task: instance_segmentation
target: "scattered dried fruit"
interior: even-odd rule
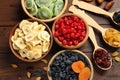
[[[36,77],[36,79],[34,80],[41,80],[41,77]]]
[[[89,68],[87,67],[85,67],[81,72],[79,75],[79,80],[88,80],[91,74],[91,72]]]
[[[46,64],[49,62],[45,59],[40,60]]]
[[[31,77],[31,73],[29,72],[27,72],[27,76],[30,80]]]
[[[104,0],[95,0],[97,5],[101,5],[102,4]]]
[[[85,69],[85,65],[83,61],[75,61],[77,62],[73,62],[71,66],[73,71],[76,73],[80,73],[81,72],[84,67]]]
[[[48,67],[43,67],[43,70],[47,71],[48,69]]]
[[[119,55],[120,54],[116,51],[112,53],[112,56],[115,57]]]
[[[114,61],[120,62],[120,58],[118,57],[113,58],[116,60]]]
[[[114,1],[111,1],[107,3],[104,7],[104,9],[108,11],[110,8],[111,10],[112,5],[113,7]]]
[[[16,69],[17,68],[19,67],[15,64],[11,64],[12,68]]]

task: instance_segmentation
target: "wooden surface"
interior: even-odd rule
[[[43,70],[43,67],[45,67],[48,65],[40,61],[33,63],[28,63],[21,61],[14,56],[11,51],[9,47],[9,43],[8,42],[9,38],[9,34],[11,30],[15,24],[23,19],[29,18],[23,11],[21,7],[20,0],[0,0],[0,36],[0,80],[29,80],[27,77],[26,74],[26,72],[30,71],[33,74],[31,80],[35,80],[36,75],[37,76],[41,76],[42,78],[42,80],[48,80],[47,78],[46,71]],[[107,71],[103,71],[99,70],[94,64],[94,75],[93,80],[120,80],[120,63],[118,63],[113,60],[113,65],[111,69]],[[117,29],[120,30],[120,28],[111,23],[111,21],[106,17],[100,15],[94,14],[89,12],[88,14],[92,17],[103,27],[112,27]],[[116,49],[112,48],[105,44],[101,37],[101,35],[98,30],[94,30],[96,34],[95,34],[99,45],[104,48],[108,50],[111,53],[115,51],[118,51],[120,54],[120,49]],[[84,46],[78,49],[82,51],[87,55],[88,55],[91,60],[91,58],[93,49],[94,49],[93,45],[89,39],[88,39]],[[54,42],[51,52],[44,58],[47,59],[49,61],[52,56],[53,55],[60,50],[64,49],[60,47]],[[109,10],[112,11],[120,10],[120,0],[114,0],[115,2],[114,6]],[[12,64],[17,64],[18,66],[18,68],[16,69],[12,68],[11,65]],[[103,7],[106,3],[105,1],[100,7],[103,8]],[[69,0],[69,3],[68,8],[71,4],[72,0]],[[38,70],[42,70],[37,74],[35,74],[37,70],[38,73]],[[49,23],[48,24],[51,28],[52,24]],[[94,2],[90,3],[95,5],[95,3]],[[68,12],[67,9],[66,12]]]

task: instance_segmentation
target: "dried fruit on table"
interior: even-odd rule
[[[114,61],[120,62],[120,58],[118,57],[113,58],[116,60]]]
[[[36,77],[36,79],[34,80],[41,80],[41,77]]]
[[[88,80],[91,74],[91,72],[89,68],[87,67],[85,67],[81,72],[79,75],[79,80]]]
[[[71,66],[73,71],[76,73],[80,73],[81,72],[84,67],[85,69],[85,65],[84,62],[80,61],[75,61],[77,62],[73,62]]]
[[[32,73],[28,72],[26,73],[28,78],[31,78],[31,74]]]
[[[119,55],[120,54],[116,51],[112,53],[112,56],[115,57]]]
[[[97,5],[101,5],[102,4],[104,0],[95,0]]]
[[[48,67],[43,67],[43,70],[47,71],[48,69]]]
[[[104,9],[108,11],[110,8],[111,10],[112,5],[113,7],[114,1],[111,1],[107,3],[104,7]]]
[[[45,59],[40,60],[46,64],[49,62]]]
[[[17,68],[19,67],[15,64],[11,64],[12,68],[16,69]]]

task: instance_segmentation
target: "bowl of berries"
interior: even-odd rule
[[[48,74],[48,80],[92,80],[93,78],[93,72],[94,74],[92,62],[90,60],[84,53],[78,50],[62,50],[58,52],[50,59],[48,66],[47,76]]]
[[[63,15],[54,21],[56,22],[53,23],[52,30],[52,31],[54,39],[58,45],[64,48],[71,49],[79,48],[80,47],[87,41],[89,32],[89,28],[86,22],[82,17],[72,13],[67,13]]]

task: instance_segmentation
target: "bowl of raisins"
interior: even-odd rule
[[[55,20],[56,19],[65,12],[66,9],[68,4],[68,0],[21,0],[21,4],[24,11],[29,17],[36,20],[40,20],[44,22],[50,22]]]
[[[65,14],[61,16],[57,19],[55,21],[53,24],[52,29],[52,31],[54,39],[58,45],[64,48],[71,49],[79,48],[80,47],[87,41],[89,32],[89,28],[86,22],[82,17],[72,13],[65,13]]]
[[[93,79],[93,75],[94,71],[93,70],[93,66],[89,58],[82,52],[78,50],[62,50],[58,52],[50,59],[48,66],[48,72],[47,70],[48,80],[91,80]]]

